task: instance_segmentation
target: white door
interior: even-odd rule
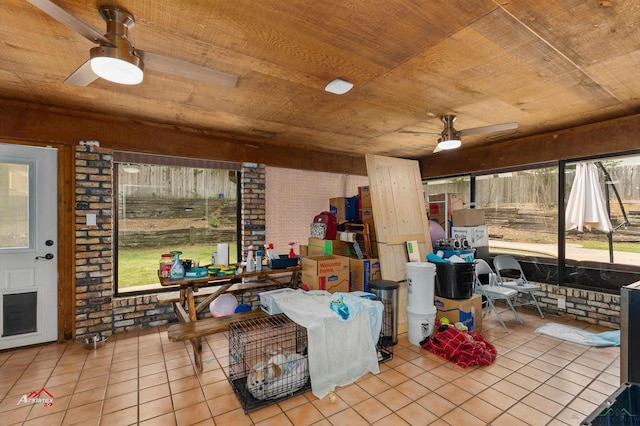
[[[58,270],[57,259],[57,150],[52,148],[29,147],[20,145],[0,144],[0,350],[57,340],[57,294]]]

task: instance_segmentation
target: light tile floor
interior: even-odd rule
[[[120,334],[111,337],[103,348],[88,351],[79,343],[51,344],[16,350],[0,352],[0,424],[51,425],[127,425],[131,424],[154,425],[357,425],[577,425],[596,409],[619,385],[619,347],[597,348],[575,344],[536,334],[534,329],[547,322],[565,323],[597,332],[605,329],[552,316],[542,319],[533,311],[520,309],[525,324],[517,324],[507,312],[503,315],[511,331],[507,335],[492,314],[485,318],[483,333],[498,349],[498,357],[492,365],[463,369],[408,342],[406,334],[401,334],[392,359],[382,364],[380,375],[365,375],[354,384],[336,389],[337,401],[319,400],[309,392],[245,414],[227,379],[228,346],[226,333],[209,336],[204,346],[205,370],[196,375],[192,362],[189,344],[168,342],[165,327]],[[19,402],[23,395],[44,389],[54,397],[51,406]]]

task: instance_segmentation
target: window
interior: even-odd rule
[[[635,155],[566,163],[565,169],[565,202],[566,206],[565,241],[565,257],[564,280],[571,285],[582,288],[596,287],[608,292],[617,293],[621,286],[628,285],[640,279],[640,215],[640,156]]]
[[[534,281],[551,284],[558,284],[617,294],[621,287],[640,280],[640,190],[640,155],[560,163],[558,167],[544,167],[479,175],[465,181],[460,178],[426,181],[426,193],[452,192],[474,194],[477,208],[483,209],[488,230],[490,257],[507,252],[519,259],[528,278]],[[600,210],[611,223],[611,233],[599,229],[593,218],[581,227],[574,224],[570,212],[575,208],[570,201],[572,190],[584,187],[583,182],[575,180],[578,169],[590,162],[595,184],[579,198],[593,200],[595,194],[602,198]],[[558,201],[564,193],[563,203]],[[453,186],[461,181],[463,186]],[[464,186],[468,182],[468,191]]]
[[[0,191],[3,200],[0,206],[0,249],[17,249],[30,247],[31,243],[29,218],[30,168],[29,164],[23,164],[0,161]]]
[[[211,255],[216,249],[217,243],[229,243],[229,262],[237,263],[239,226],[238,213],[239,164],[117,152],[114,155],[114,183],[117,189],[116,211],[116,254],[116,285],[117,293],[156,291],[161,288],[158,277],[159,262],[162,254],[178,251],[182,252],[180,259],[204,266],[211,263]]]
[[[557,224],[558,210],[557,197],[558,168],[542,168],[493,174],[476,177],[476,207],[484,210],[490,238],[491,254],[506,252],[546,258],[557,258]]]

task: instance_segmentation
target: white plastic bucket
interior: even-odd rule
[[[418,313],[428,313],[432,310],[434,303],[434,295],[435,283],[436,267],[433,263],[427,262],[408,262],[406,267],[408,290],[408,295],[407,308]]]
[[[435,330],[436,313],[437,311],[434,305],[433,310],[428,313],[418,313],[407,308],[408,330],[408,340],[413,345],[420,346],[420,342],[431,336]]]

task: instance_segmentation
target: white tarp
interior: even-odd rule
[[[599,181],[598,169],[594,163],[577,163],[575,176],[566,207],[565,215],[566,227],[567,230],[576,229],[580,232],[583,232],[585,227],[589,230],[595,228],[607,233],[612,232],[613,228],[607,211],[603,194]]]
[[[308,365],[311,381],[312,393],[320,400],[337,386],[344,386],[354,382],[363,375],[369,372],[375,374],[380,373],[376,345],[372,335],[380,336],[380,320],[376,326],[376,330],[372,333],[372,320],[369,311],[356,312],[352,319],[348,321],[341,320],[336,313],[331,310],[332,295],[325,291],[303,291],[299,289],[295,291],[280,293],[275,296],[278,306],[289,318],[307,329],[308,345]],[[382,318],[382,302],[363,299],[364,303],[378,305],[380,312],[379,319]]]

